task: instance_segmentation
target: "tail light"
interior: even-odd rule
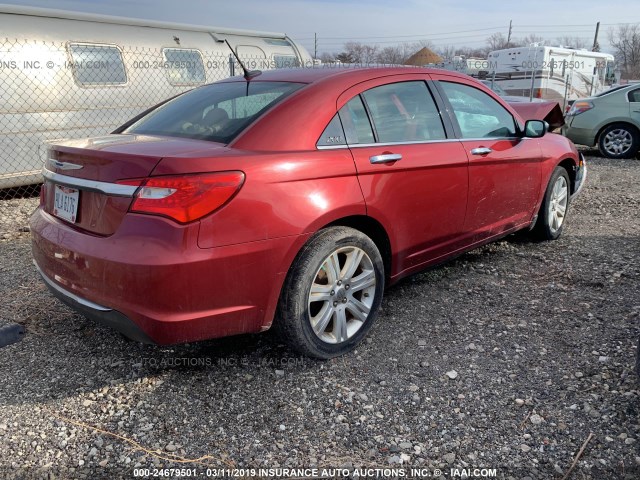
[[[541,99],[542,97],[542,89],[538,89],[540,88],[536,89],[535,90],[535,98]]]
[[[187,223],[198,219],[217,210],[229,201],[240,190],[245,178],[244,173],[239,171],[217,173],[152,177],[145,179],[121,180],[120,184],[139,186],[129,210],[129,212],[157,215],[168,217],[180,223]]]
[[[585,101],[575,101],[569,110],[566,115],[569,116],[574,116],[594,108],[594,106],[591,102]]]

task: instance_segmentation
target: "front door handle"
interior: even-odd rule
[[[492,153],[492,149],[487,147],[480,147],[478,148],[474,148],[469,152],[473,155],[486,155]]]
[[[376,164],[389,163],[398,161],[402,159],[402,154],[383,154],[370,157],[370,164]]]

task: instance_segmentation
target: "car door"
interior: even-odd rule
[[[469,160],[469,192],[464,229],[470,236],[470,243],[478,242],[531,222],[540,190],[542,155],[538,140],[522,137],[519,133],[520,127],[516,119],[500,102],[477,86],[474,81],[446,75],[432,75],[449,109],[453,123]]]
[[[353,155],[368,214],[381,222],[389,234],[394,254],[392,276],[414,269],[455,250],[463,227],[467,200],[468,174],[467,169],[468,159],[460,143],[449,137],[453,134],[450,123],[445,123],[427,84],[427,77],[413,75],[366,82],[349,90],[338,100],[339,104],[346,102],[339,112],[348,145]]]
[[[630,117],[634,121],[636,125],[640,125],[640,88],[630,91],[628,94],[629,105],[630,111]]]

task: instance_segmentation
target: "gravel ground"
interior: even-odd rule
[[[24,222],[3,223],[0,238],[0,293],[3,303],[1,321],[22,323],[28,331],[23,341],[0,350],[0,478],[131,478],[135,467],[190,467],[203,474],[207,467],[294,468],[416,467],[441,468],[448,478],[452,468],[496,468],[500,478],[562,479],[586,440],[592,435],[569,478],[640,479],[640,384],[633,370],[640,318],[640,160],[614,161],[598,158],[589,150],[589,183],[573,206],[562,239],[552,243],[532,243],[515,236],[467,254],[443,266],[408,279],[387,291],[381,316],[368,339],[355,353],[324,363],[291,355],[270,333],[167,348],[138,345],[75,314],[51,297],[34,274]],[[24,216],[36,205],[37,199],[11,201]]]

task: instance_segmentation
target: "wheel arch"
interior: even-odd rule
[[[634,130],[637,136],[640,136],[640,127],[632,122],[631,122],[626,119],[615,119],[607,122],[607,123],[600,127],[595,137],[595,146],[599,145],[601,135],[605,129],[615,124],[619,124],[627,126]]]
[[[338,219],[322,227],[323,229],[335,226],[343,226],[353,228],[365,234],[375,243],[382,257],[385,270],[385,276],[387,280],[391,277],[392,259],[392,251],[390,238],[386,230],[382,224],[372,217],[365,215],[353,215]]]
[[[568,157],[560,161],[557,166],[563,167],[567,172],[569,176],[570,182],[571,194],[575,193],[576,187],[575,183],[576,181],[576,161],[572,158]]]

